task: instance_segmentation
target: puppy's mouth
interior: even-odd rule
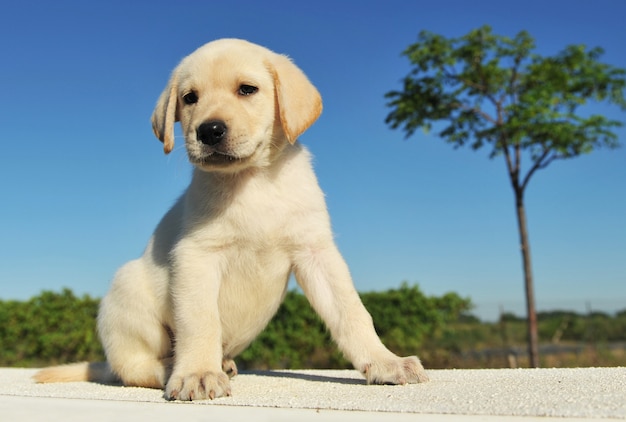
[[[209,171],[213,170],[236,171],[253,163],[258,155],[259,151],[262,147],[262,143],[260,143],[251,151],[246,151],[244,154],[242,150],[238,152],[234,149],[223,147],[205,148],[196,149],[194,148],[188,149],[188,157],[191,164],[201,169]]]
[[[203,166],[227,166],[244,160],[248,157],[241,157],[235,156],[231,154],[222,152],[215,151],[199,157],[195,157],[191,160],[193,164]]]
[[[258,150],[258,146],[252,153],[244,155],[238,154],[231,152],[215,150],[189,154],[189,159],[192,165],[207,171],[217,170],[232,171],[237,171],[243,168],[250,166],[256,155]]]

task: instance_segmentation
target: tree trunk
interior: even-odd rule
[[[525,210],[523,196],[523,188],[515,187],[516,207],[516,213],[517,215],[524,274],[527,312],[528,338],[528,351],[530,363],[530,367],[539,368],[538,336],[537,329],[537,320],[536,313],[531,260],[530,248]]]

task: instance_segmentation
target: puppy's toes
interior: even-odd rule
[[[426,372],[419,359],[415,356],[401,358],[403,370],[406,375],[407,379],[407,383],[419,383],[428,382],[429,378]]]
[[[227,374],[229,378],[232,378],[238,374],[238,372],[236,364],[234,360],[229,358],[224,358],[222,362],[222,370]]]
[[[396,357],[392,359],[375,362],[365,365],[362,371],[367,380],[368,384],[385,384],[400,385],[410,383],[421,383],[429,381],[428,376],[417,356],[411,356],[402,358]]]
[[[213,399],[231,395],[231,391],[229,379],[225,372],[208,372],[192,374],[181,376],[173,375],[168,382],[165,391],[165,398],[169,400],[176,400],[187,401],[209,399]]]

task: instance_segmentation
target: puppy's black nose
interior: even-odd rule
[[[215,120],[202,123],[197,129],[197,139],[201,141],[204,144],[211,146],[215,145],[221,142],[226,137],[227,131],[227,126],[223,121],[219,120]]]

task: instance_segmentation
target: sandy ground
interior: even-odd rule
[[[0,368],[0,421],[28,421],[33,420],[57,421],[87,420],[91,422],[116,420],[140,420],[162,421],[183,418],[187,420],[220,420],[225,419],[270,421],[285,420],[302,422],[312,420],[360,421],[392,421],[416,420],[416,416],[423,415],[426,421],[471,421],[536,420],[545,421],[626,419],[626,368],[455,370],[430,370],[431,383],[400,386],[367,386],[356,371],[314,370],[251,372],[240,374],[232,380],[232,397],[189,403],[166,402],[160,390],[91,383],[35,384],[31,379],[35,369]]]

